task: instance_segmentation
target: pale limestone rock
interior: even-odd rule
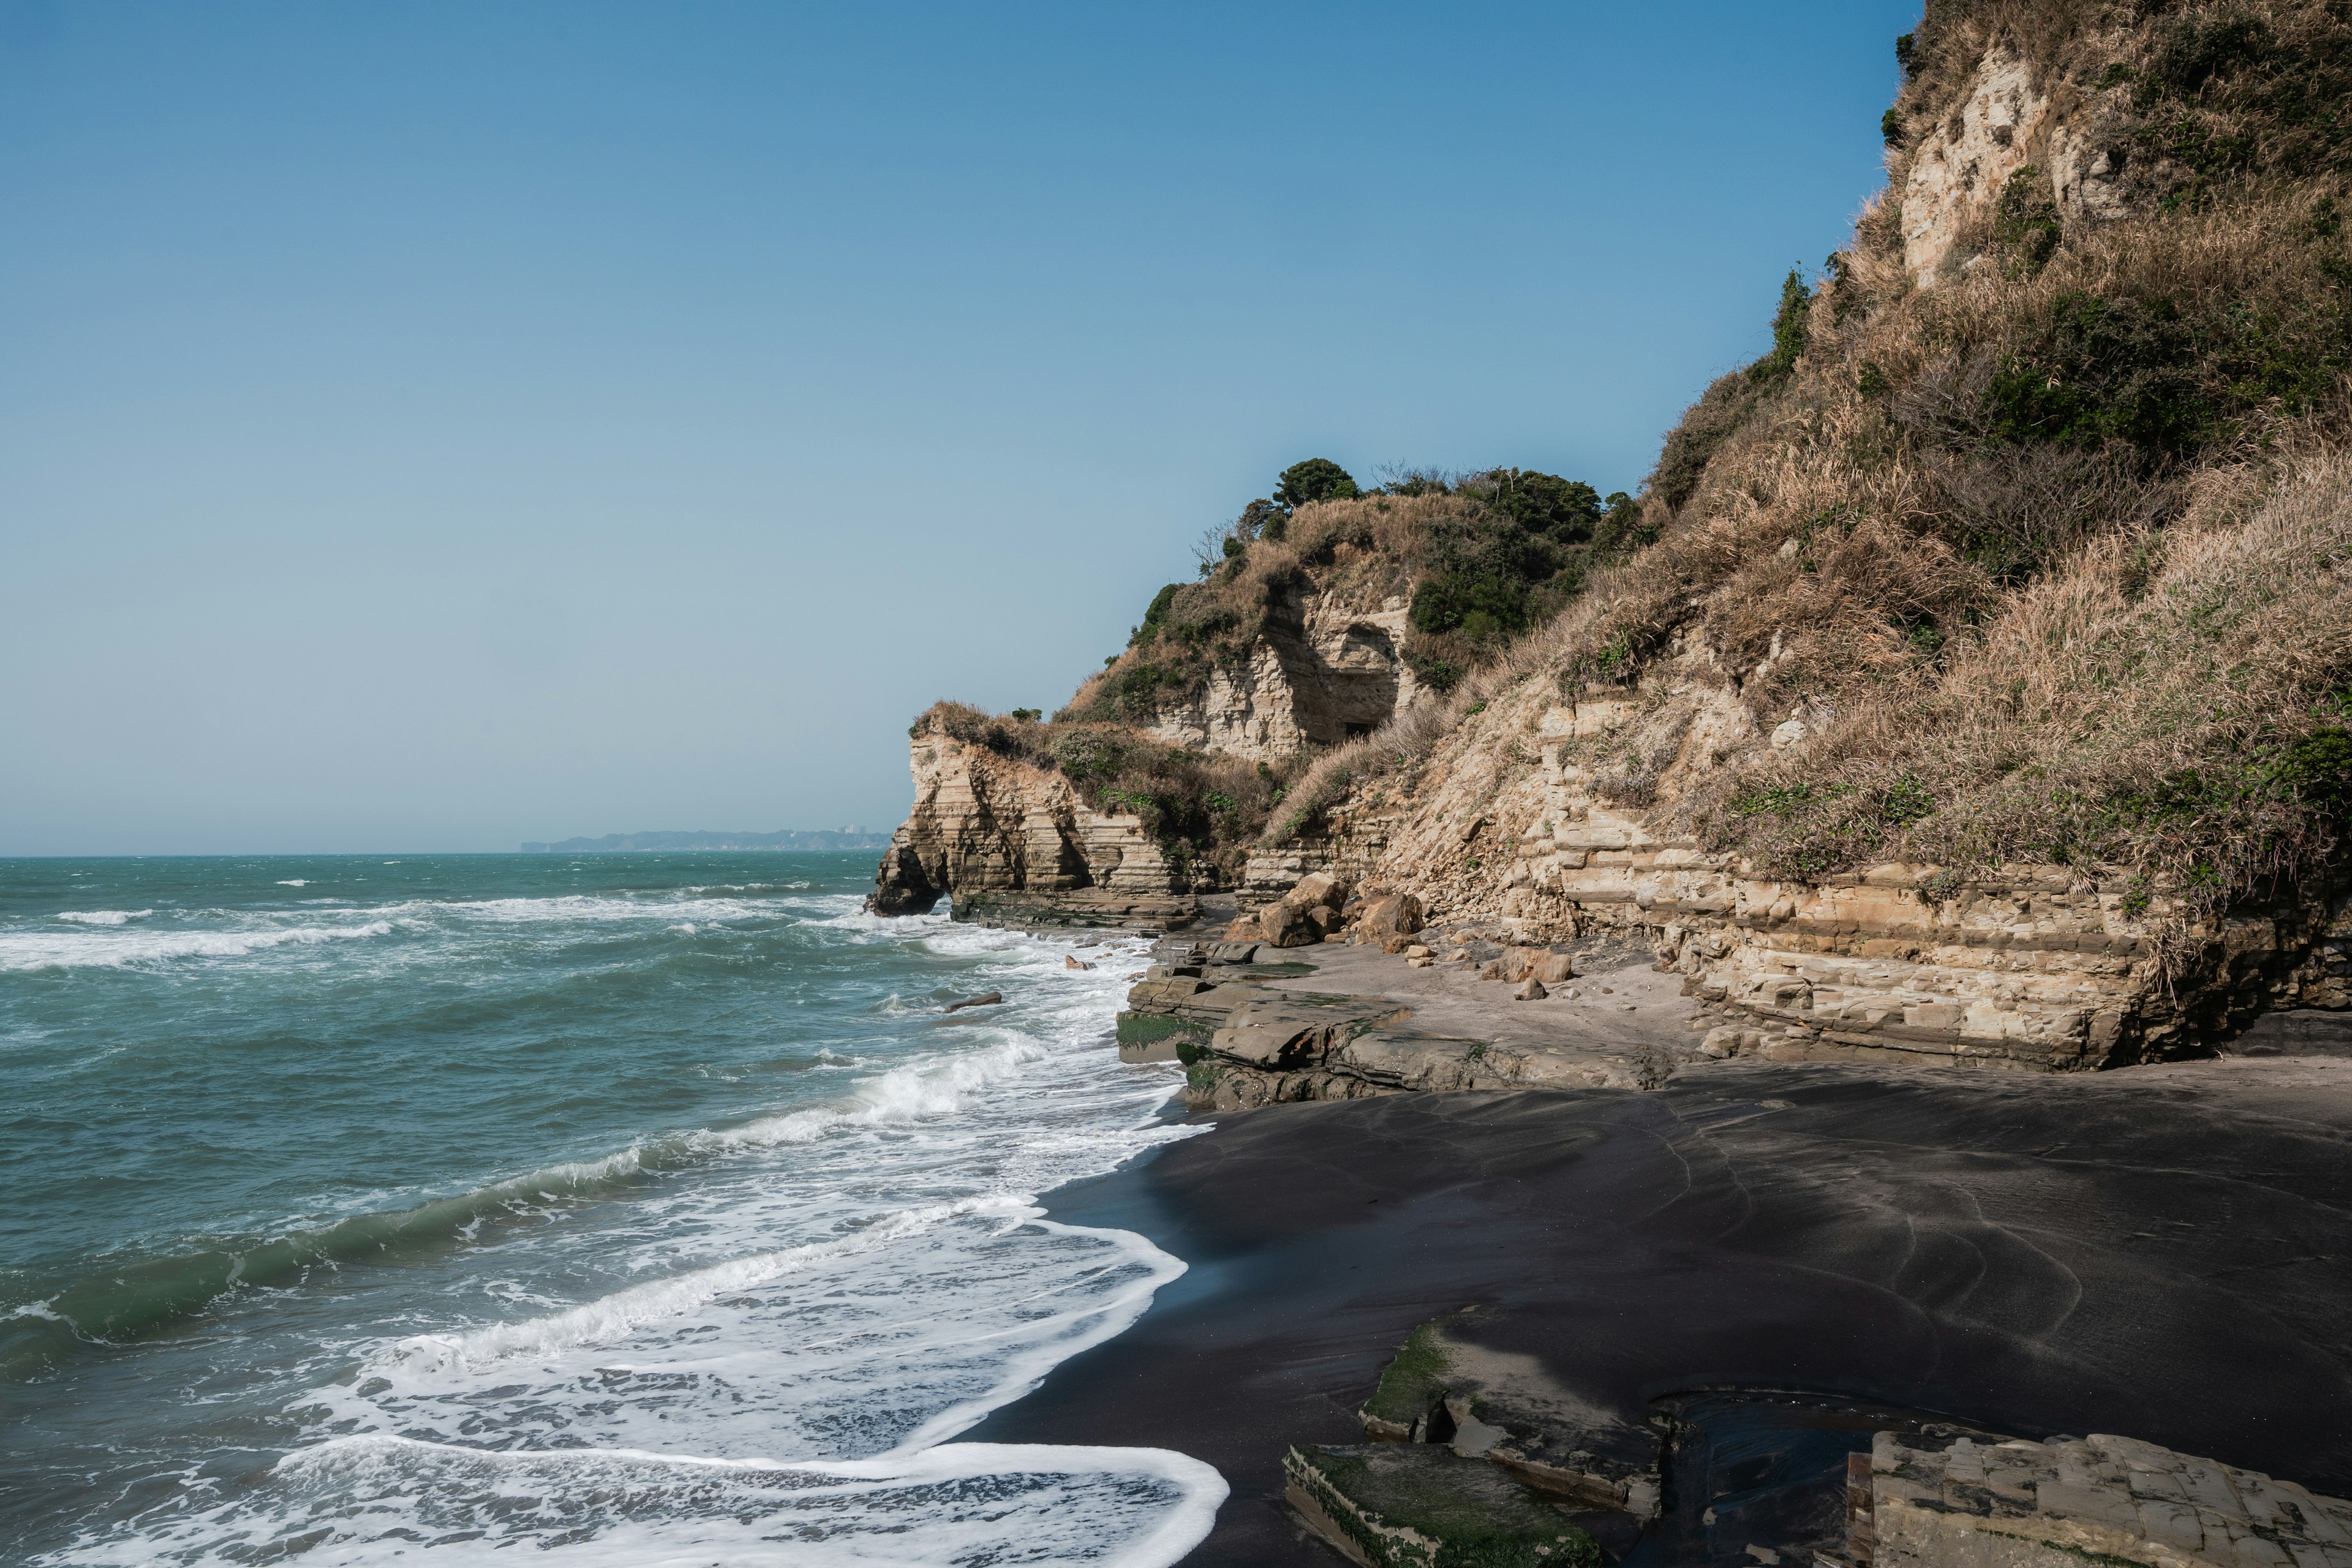
[[[1985,55],[1959,108],[1921,134],[1911,155],[1901,203],[1905,264],[1919,286],[1931,287],[1948,268],[1967,258],[1961,249],[1972,228],[1986,219],[2010,174],[2033,162],[2045,144],[2050,105],[2047,96],[2036,89],[2027,62],[1998,45]]]
[[[1965,885],[1938,867],[1889,862],[1814,885],[1779,881],[1667,828],[1678,801],[1731,760],[1758,755],[1766,745],[1736,691],[1713,674],[1706,650],[1686,647],[1640,696],[1601,693],[1563,703],[1557,689],[1534,681],[1491,702],[1439,747],[1414,797],[1357,818],[1316,853],[1360,866],[1364,880],[1416,895],[1431,921],[1491,921],[1519,944],[1542,944],[1612,929],[1649,938],[1681,973],[1685,991],[1719,1009],[1746,1053],[1789,1060],[1853,1058],[2035,1070],[2078,1070],[2113,1064],[2189,1035],[2200,1004],[2158,984],[2153,938],[2179,905],[2163,889],[2143,906],[2125,868],[2015,866]],[[2220,976],[2239,1018],[2260,1007],[2352,1005],[2352,901],[2327,905],[2238,916],[2210,930]],[[1595,782],[1627,750],[1667,757],[1654,804],[1640,813],[1599,800]],[[1530,731],[1544,737],[1539,761],[1508,761]],[[1527,973],[1497,961],[1485,973],[1517,984]]]
[[[1172,744],[1265,761],[1286,759],[1370,731],[1422,696],[1422,689],[1402,655],[1408,635],[1409,600],[1392,595],[1372,603],[1336,592],[1290,595],[1269,609],[1264,629],[1242,668],[1213,668],[1200,696],[1160,708],[1148,729],[1155,737]]]

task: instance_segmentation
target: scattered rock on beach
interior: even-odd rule
[[[966,1008],[1001,1005],[1004,999],[1000,992],[989,992],[950,1003],[943,1011],[951,1014]]]
[[[1550,994],[1540,980],[1530,976],[1513,994],[1514,1000],[1528,1001],[1543,999]]]

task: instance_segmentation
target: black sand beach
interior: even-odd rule
[[[1048,1199],[1057,1219],[1139,1229],[1192,1265],[1130,1331],[1069,1363],[969,1436],[980,1440],[1167,1446],[1215,1464],[1234,1492],[1193,1563],[1334,1563],[1282,1504],[1279,1458],[1288,1443],[1359,1441],[1355,1411],[1402,1337],[1435,1314],[1477,1303],[1482,1344],[1527,1356],[1591,1405],[1638,1424],[1658,1396],[1707,1387],[1803,1391],[1945,1415],[2021,1436],[2115,1432],[2289,1478],[2327,1493],[2352,1492],[2352,1062],[2287,1059],[2192,1064],[2063,1079],[1733,1062],[1689,1073],[1656,1094],[1611,1090],[1407,1096],[1286,1106],[1220,1118],[1217,1130]],[[1727,1506],[1678,1560],[1749,1563],[1740,1513]]]

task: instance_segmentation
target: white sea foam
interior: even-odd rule
[[[58,920],[70,923],[92,926],[121,926],[133,920],[152,916],[154,910],[149,909],[131,911],[119,910],[63,911],[57,916]]]
[[[270,949],[383,936],[394,930],[390,922],[379,920],[358,925],[337,927],[282,927],[232,931],[139,931],[102,930],[73,933],[11,932],[0,934],[0,971],[53,969],[141,967],[181,959],[240,957]]]
[[[203,1510],[159,1519],[141,1542],[142,1559],[208,1568],[298,1551],[303,1563],[356,1568],[424,1561],[468,1568],[548,1551],[571,1568],[692,1563],[698,1568],[1018,1563],[1166,1568],[1205,1538],[1228,1487],[1211,1466],[1164,1449],[969,1444],[937,1447],[919,1455],[854,1461],[784,1463],[601,1448],[499,1453],[372,1434],[331,1440],[288,1456],[255,1484]],[[54,1565],[124,1563],[119,1541],[89,1541],[45,1559]]]
[[[310,884],[307,879],[281,879],[275,885],[297,888],[306,887]]]
[[[626,1289],[565,1311],[457,1336],[417,1335],[394,1346],[388,1360],[371,1366],[380,1375],[395,1370],[413,1378],[446,1379],[463,1375],[508,1356],[609,1344],[646,1325],[681,1317],[727,1294],[752,1289],[824,1260],[870,1251],[948,1217],[966,1205],[939,1205],[892,1215],[858,1235],[744,1258]]]

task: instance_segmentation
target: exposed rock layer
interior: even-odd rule
[[[1108,816],[1088,808],[1065,776],[942,734],[927,731],[912,741],[915,805],[884,858],[867,909],[888,916],[926,912],[947,896],[958,916],[1016,922],[1163,928],[1189,923],[1199,912],[1187,879],[1134,817]]]
[[[1369,793],[1333,816],[1329,837],[1295,858],[1358,867],[1367,882],[1417,892],[1435,921],[1486,921],[1513,941],[1554,942],[1611,927],[1644,936],[1722,1016],[1709,1053],[1801,1060],[1853,1057],[2034,1070],[2095,1068],[2192,1048],[2237,1031],[2268,1007],[2338,1008],[2352,1005],[2352,909],[2345,897],[2242,910],[2200,930],[2197,958],[2168,984],[2157,943],[2179,900],[2115,868],[2023,864],[1963,878],[1936,866],[1885,862],[1809,883],[1765,875],[1737,857],[1709,854],[1675,823],[1675,809],[1727,754],[1760,740],[1747,710],[1702,650],[1691,649],[1639,689],[1599,686],[1570,701],[1529,682],[1449,739],[1410,798]]]
[[[1283,760],[1372,731],[1414,700],[1420,688],[1403,658],[1410,600],[1398,595],[1370,601],[1347,593],[1293,591],[1269,606],[1261,634],[1243,664],[1213,668],[1202,691],[1160,708],[1148,729],[1155,737],[1171,743],[1268,762]]]

